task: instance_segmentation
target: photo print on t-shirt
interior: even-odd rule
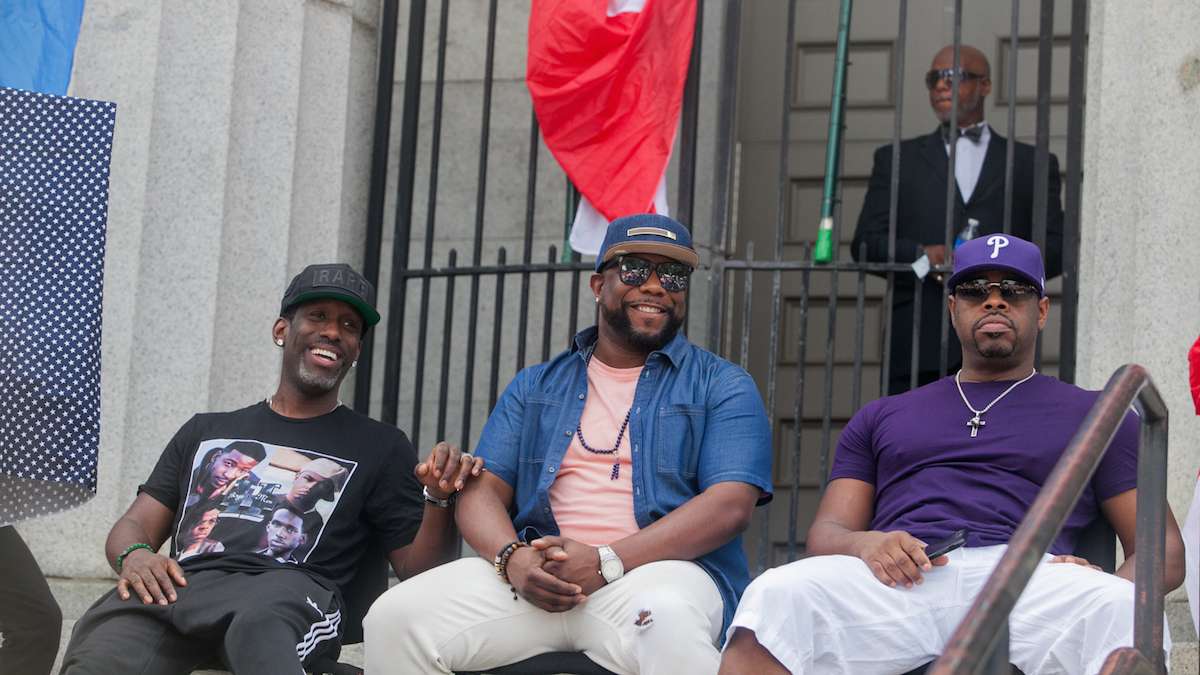
[[[195,452],[184,505],[174,539],[173,549],[179,561],[203,554],[238,553],[258,553],[284,563],[303,563],[315,547],[357,465],[351,461],[321,453],[246,439],[211,439],[201,443]]]

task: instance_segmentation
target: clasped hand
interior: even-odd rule
[[[548,536],[533,541],[530,546],[517,549],[509,559],[507,570],[509,579],[515,590],[531,604],[550,612],[560,612],[569,610],[585,601],[589,595],[604,585],[605,581],[599,570],[599,553],[597,548],[564,537]]]
[[[445,499],[464,488],[468,480],[481,474],[485,460],[463,452],[458,448],[445,442],[439,442],[434,446],[426,460],[415,466],[415,475],[431,496],[437,499]]]

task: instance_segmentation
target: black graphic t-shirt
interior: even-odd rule
[[[216,568],[231,571],[250,571],[293,566],[308,572],[320,582],[342,586],[351,578],[370,537],[376,537],[388,552],[411,543],[424,513],[419,484],[413,473],[418,457],[407,437],[396,428],[365,417],[343,406],[317,418],[295,419],[280,416],[262,402],[237,411],[196,415],[175,434],[146,482],[138,489],[175,511],[170,554],[187,570]]]

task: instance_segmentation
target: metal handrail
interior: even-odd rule
[[[1167,407],[1145,368],[1137,364],[1127,364],[1114,373],[1062,455],[1030,509],[1010,541],[1009,546],[940,657],[929,670],[930,675],[983,672],[984,667],[1007,669],[1007,644],[998,644],[1006,633],[1007,618],[1038,565],[1086,487],[1132,403],[1142,418],[1138,461],[1134,649],[1115,650],[1106,661],[1103,672],[1165,672],[1163,645],[1163,605],[1165,542],[1165,491],[1167,471]],[[1003,659],[990,658],[994,651],[1004,655]]]

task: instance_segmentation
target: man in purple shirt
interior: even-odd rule
[[[1035,371],[1036,338],[1048,315],[1042,258],[1037,246],[1011,235],[993,235],[966,242],[956,253],[947,306],[962,347],[962,370],[913,391],[872,402],[857,413],[840,437],[830,482],[807,538],[809,558],[768,571],[748,587],[731,626],[721,674],[805,672],[902,673],[934,659],[961,620],[1097,395]],[[1123,422],[1101,464],[1010,615],[1011,661],[1026,673],[1095,673],[1112,650],[1132,643],[1138,423],[1132,412]],[[1113,576],[1070,554],[1081,529],[1101,514],[1112,524],[1128,557]],[[1176,588],[1183,580],[1183,548],[1177,524],[1167,510],[1166,590]],[[967,530],[965,547],[930,560],[925,546],[961,529]]]

